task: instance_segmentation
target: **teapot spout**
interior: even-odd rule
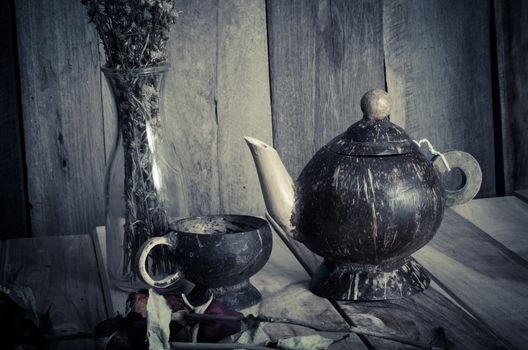
[[[293,225],[291,220],[295,199],[294,183],[281,160],[276,150],[267,144],[253,137],[244,137],[251,151],[255,164],[268,214],[280,227],[283,231],[293,238]]]

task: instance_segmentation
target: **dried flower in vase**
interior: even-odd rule
[[[116,102],[120,140],[117,134],[108,168],[105,187],[107,203],[107,244],[109,255],[108,268],[110,277],[114,284],[123,289],[129,290],[138,288],[134,259],[141,245],[150,237],[165,234],[168,230],[167,203],[160,166],[161,161],[156,153],[162,141],[163,127],[160,113],[161,97],[164,75],[168,68],[166,49],[170,28],[178,15],[171,0],[81,0],[87,9],[89,18],[95,25],[105,50],[106,65],[103,69]],[[155,252],[151,265],[153,272],[161,272],[170,267],[162,252]],[[114,160],[122,157],[121,166],[113,166]],[[117,171],[123,175],[117,176],[112,173]]]
[[[104,46],[108,67],[119,69],[129,69],[156,66],[164,63],[167,59],[165,49],[169,36],[170,27],[178,16],[178,12],[174,8],[172,0],[81,0],[87,8],[88,16],[95,25]]]

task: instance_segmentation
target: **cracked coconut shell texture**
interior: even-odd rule
[[[435,169],[405,132],[386,117],[390,108],[390,97],[386,94],[379,97],[374,89],[363,97],[362,106],[365,116],[318,151],[302,171],[296,183],[295,206],[291,220],[297,237],[312,251],[330,261],[372,265],[397,265],[432,239],[442,220],[444,204],[444,191]]]

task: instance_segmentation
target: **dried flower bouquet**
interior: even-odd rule
[[[108,67],[119,69],[131,69],[155,66],[165,63],[167,59],[165,49],[169,36],[170,27],[178,16],[178,12],[174,9],[172,0],[81,0],[87,8],[88,16],[95,25],[104,46]]]
[[[163,83],[164,74],[168,68],[165,48],[169,37],[170,26],[174,23],[178,13],[174,8],[172,0],[81,0],[87,9],[88,16],[95,25],[103,45],[107,63],[103,70],[112,89],[117,109],[119,128],[110,161],[119,156],[116,152],[124,152],[124,195],[125,207],[120,215],[125,217],[113,229],[108,222],[108,203],[111,190],[109,180],[112,175],[107,173],[106,189],[107,211],[107,242],[110,235],[122,236],[121,254],[115,251],[116,247],[109,247],[108,253],[119,255],[119,272],[112,264],[110,254],[108,266],[111,278],[116,285],[116,279],[135,281],[137,277],[133,264],[136,254],[140,247],[149,237],[166,233],[168,226],[168,219],[159,178],[156,155],[153,150],[161,137],[162,125],[160,115],[161,92]],[[152,262],[152,269],[154,274],[168,268],[166,259],[159,252]],[[120,233],[111,232],[120,229]],[[122,145],[118,144],[121,137]]]

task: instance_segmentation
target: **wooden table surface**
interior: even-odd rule
[[[500,348],[525,349],[528,343],[528,204],[515,196],[474,200],[469,203],[447,210],[442,224],[435,238],[413,256],[432,274],[433,284],[425,292],[406,299],[378,302],[333,302],[313,295],[308,289],[309,275],[321,260],[299,245],[288,241],[302,261],[297,260],[284,242],[275,235],[272,256],[264,268],[252,278],[252,282],[262,292],[263,302],[242,312],[247,313],[285,316],[326,325],[358,325],[372,330],[396,333],[427,344],[440,335],[438,328],[443,328],[450,349],[496,349]],[[99,229],[97,235],[64,236],[8,240],[0,246],[0,280],[2,285],[16,284],[30,286],[36,293],[37,308],[44,313],[51,305],[50,314],[56,334],[71,332],[89,332],[97,322],[114,314],[114,310],[123,312],[126,295],[108,286],[104,272],[104,257],[99,248],[99,241],[104,244],[104,230]],[[334,345],[332,349],[406,349],[411,347],[378,338],[354,336]],[[314,333],[300,327],[273,325],[267,330],[270,338]],[[93,349],[96,345],[91,341],[58,343],[58,349]],[[325,334],[337,338],[338,334]]]

